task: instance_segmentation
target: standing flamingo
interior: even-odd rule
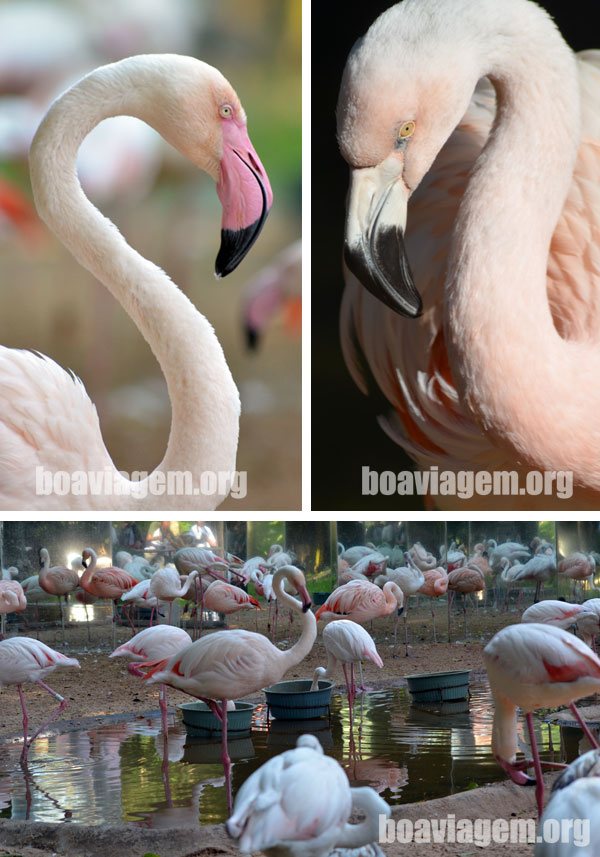
[[[366,691],[364,683],[362,668],[362,659],[368,659],[379,668],[383,668],[383,662],[377,651],[374,640],[364,628],[353,621],[340,619],[327,625],[323,631],[323,641],[328,657],[327,668],[319,667],[315,669],[311,690],[317,690],[319,678],[330,678],[334,675],[337,665],[341,662],[346,684],[351,718],[356,691],[354,679],[354,664],[359,663],[360,682],[359,689]]]
[[[564,829],[571,828],[575,819],[587,820],[589,827],[585,831],[581,828],[582,841],[576,843],[570,836],[567,841],[560,837],[555,841],[550,838],[541,837],[534,849],[534,857],[573,857],[574,851],[590,857],[594,857],[594,852],[600,839],[600,816],[596,810],[600,800],[600,750],[594,749],[585,753],[569,764],[552,785],[552,793],[541,820],[540,830],[549,830],[553,819]]]
[[[28,637],[14,637],[0,642],[0,686],[17,685],[22,710],[24,742],[21,758],[26,763],[29,749],[37,737],[50,723],[56,719],[67,706],[67,701],[42,680],[58,667],[66,667],[71,666],[79,668],[79,661],[65,656],[41,642]],[[22,685],[30,682],[35,683],[48,692],[60,704],[28,741],[28,715]]]
[[[0,580],[0,613],[1,619],[0,634],[0,638],[3,639],[5,635],[5,620],[6,614],[14,612],[23,612],[27,606],[27,599],[22,586],[18,581],[10,580]]]
[[[464,618],[465,638],[467,635],[467,617],[466,596],[473,593],[485,591],[485,582],[483,574],[478,566],[472,567],[468,566],[458,568],[448,573],[448,589],[451,593],[448,599],[448,628],[450,633],[450,609],[455,593],[458,592],[462,595],[463,601],[463,612]]]
[[[351,788],[346,774],[338,762],[325,754],[317,738],[310,733],[298,737],[295,747],[269,760],[245,780],[237,794],[233,813],[225,824],[227,832],[242,853],[262,852],[270,857],[326,857],[333,853],[341,857],[346,853],[359,857],[363,854],[378,855],[382,853],[378,845],[380,818],[392,815],[389,805],[370,787]],[[356,825],[347,823],[353,809],[365,817]],[[370,846],[363,853],[361,846]]]
[[[116,627],[116,602],[124,593],[137,585],[137,580],[122,569],[110,566],[103,568],[97,568],[98,557],[92,548],[85,548],[82,553],[82,566],[85,570],[79,582],[82,589],[94,597],[101,599],[109,599],[112,603],[112,624],[113,648],[115,643]]]
[[[260,605],[258,601],[239,587],[217,580],[211,583],[204,593],[204,609],[213,611],[227,615],[246,609],[260,609]]]
[[[302,632],[298,641],[288,650],[282,651],[260,634],[239,629],[215,632],[196,641],[169,660],[162,660],[146,673],[149,681],[167,684],[206,702],[222,724],[222,760],[226,777],[229,808],[231,808],[231,763],[227,748],[227,702],[253,693],[280,680],[288,670],[300,663],[312,649],[317,631],[315,616],[310,610],[311,602],[303,573],[293,566],[286,566],[276,571],[274,578],[274,589],[278,600],[302,616]],[[300,602],[284,591],[284,579],[294,586],[300,596]]]
[[[191,638],[185,630],[164,624],[144,629],[138,633],[130,640],[117,648],[110,654],[110,658],[125,656],[132,662],[143,662],[161,660],[168,658],[180,651],[190,644]],[[167,688],[161,683],[159,693],[159,701],[163,733],[167,736],[168,730]],[[138,671],[132,663],[129,668],[132,674],[143,676],[143,672]]]
[[[361,624],[396,612],[396,626],[398,621],[397,616],[403,610],[404,596],[399,586],[391,580],[385,583],[382,589],[369,581],[353,580],[334,590],[316,612],[317,620],[322,619],[327,622],[342,619],[348,619]]]
[[[448,585],[448,574],[441,566],[436,568],[427,570],[423,572],[424,578],[424,585],[418,590],[419,594],[423,594],[431,599],[438,598],[447,593]],[[432,599],[431,607],[431,611],[433,627],[433,634],[434,642],[437,642],[436,622],[435,613]]]
[[[68,594],[77,589],[79,585],[79,575],[74,569],[60,566],[50,567],[50,558],[47,549],[41,548],[39,552],[40,567],[39,578],[39,585],[46,593],[58,597],[61,616],[62,636],[63,646],[65,643],[65,634],[64,613],[62,599],[64,595],[65,603],[65,607],[68,603]]]
[[[592,555],[588,555],[582,552],[575,552],[560,561],[558,565],[558,574],[563,578],[567,578],[573,581],[572,586],[573,596],[576,592],[577,582],[587,581],[594,574],[596,567],[595,561]]]
[[[485,648],[483,656],[495,704],[492,739],[492,751],[499,764],[517,784],[526,785],[532,781],[524,772],[532,764],[528,762],[516,762],[517,742],[517,706],[525,713],[530,739],[536,778],[536,797],[539,817],[542,815],[544,790],[542,767],[537,747],[532,712],[540,708],[552,708],[567,704],[593,746],[598,748],[598,743],[574,705],[574,701],[600,690],[600,659],[579,639],[559,628],[540,624],[520,624],[506,627],[496,634]]]
[[[574,56],[548,14],[530,0],[407,0],[386,10],[352,49],[343,76],[337,110],[339,147],[351,170],[345,237],[346,287],[341,314],[342,345],[347,365],[362,392],[387,401],[379,417],[385,431],[417,461],[420,469],[463,470],[571,471],[581,491],[571,501],[578,508],[598,507],[600,426],[588,424],[599,372],[595,296],[600,286],[599,250],[595,235],[600,223],[598,109],[600,85],[600,62],[596,51]],[[498,508],[498,494],[460,500],[460,508]],[[436,495],[437,506],[457,509],[459,500]],[[529,511],[536,498],[523,496],[520,501]],[[512,494],[509,508],[519,506],[519,497]],[[543,496],[540,506],[548,509],[549,497]]]
[[[169,606],[168,613],[168,623],[171,624],[172,612],[172,603],[178,598],[182,598],[189,592],[191,587],[199,576],[199,572],[196,570],[190,571],[184,583],[175,568],[167,566],[156,571],[150,580],[149,595],[161,601],[168,602]]]
[[[405,636],[405,655],[409,656],[407,619],[409,607],[409,600],[411,595],[415,595],[421,588],[425,582],[424,574],[411,558],[409,551],[405,555],[405,560],[409,565],[393,569],[388,569],[385,575],[380,575],[375,579],[375,583],[382,587],[388,579],[393,581],[399,586],[403,593],[405,600],[404,604],[403,617]]]
[[[420,542],[415,542],[412,547],[408,551],[408,555],[416,567],[423,571],[435,568],[437,567],[437,560],[431,553],[426,550]]]
[[[3,474],[0,506],[16,509],[109,509],[214,509],[230,491],[225,484],[212,494],[203,493],[200,478],[206,472],[232,474],[235,470],[240,408],[238,392],[213,328],[162,270],[146,261],[127,244],[115,226],[98,212],[82,193],[75,169],[77,150],[88,132],[103,119],[125,113],[144,120],[215,180],[223,209],[221,248],[216,261],[216,276],[225,276],[236,268],[257,238],[273,199],[268,179],[247,134],[245,113],[234,90],[217,70],[193,58],[168,54],[133,56],[91,72],[54,102],[35,135],[30,154],[31,180],[38,212],[83,266],[96,276],[125,308],[152,349],[165,376],[173,410],[171,431],[165,456],[155,472],[140,482],[129,481],[116,470],[102,438],[96,411],[79,380],[39,353],[0,348],[0,470]],[[109,473],[110,489],[86,495],[35,492],[37,467],[50,471]],[[157,473],[190,472],[193,485],[185,495],[173,493],[164,479],[165,494],[150,490]],[[27,416],[39,401],[37,420]],[[178,329],[178,336],[164,336],[167,329]],[[44,404],[50,400],[56,405],[50,414]]]

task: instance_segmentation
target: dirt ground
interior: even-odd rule
[[[145,830],[131,825],[87,828],[81,825],[49,825],[0,820],[0,857],[46,857],[50,854],[73,857],[93,857],[110,854],[117,840],[120,852],[131,857],[143,857],[148,854],[173,857],[208,857],[238,854],[221,825],[185,830]],[[373,633],[385,666],[381,671],[368,662],[364,673],[368,683],[375,688],[403,684],[407,674],[448,669],[470,669],[482,675],[482,650],[485,643],[500,627],[518,620],[520,614],[479,610],[469,618],[469,639],[465,640],[462,610],[458,607],[452,614],[452,642],[448,642],[447,614],[445,603],[436,606],[437,643],[433,643],[431,611],[425,605],[411,610],[408,617],[409,657],[405,655],[402,618],[398,627],[398,642],[394,644],[392,619],[374,621]],[[147,687],[127,672],[125,662],[107,658],[111,648],[111,624],[92,626],[93,645],[89,647],[85,628],[75,626],[67,629],[68,646],[62,646],[60,628],[40,631],[40,637],[47,643],[79,657],[82,671],[69,670],[55,671],[49,681],[68,701],[70,706],[56,728],[61,730],[81,728],[92,720],[99,723],[116,714],[139,716],[158,709],[158,690]],[[430,801],[393,808],[393,820],[443,817],[452,812],[458,818],[535,818],[534,790],[503,783]],[[474,857],[483,849],[477,844],[438,844],[397,843],[382,845],[387,857],[399,857],[418,848],[422,857]],[[19,737],[21,725],[18,699],[10,687],[0,694],[0,741]],[[320,634],[310,656],[286,677],[310,677],[314,668],[327,662]],[[268,612],[264,610],[257,614],[245,614],[230,618],[229,627],[240,627],[267,632]],[[31,686],[26,689],[31,718],[35,724],[48,709],[49,697],[41,690]],[[484,848],[487,857],[498,857],[502,854],[533,854],[532,845],[490,844]],[[279,643],[285,648],[297,638],[300,629],[296,618],[290,635],[287,619],[279,618]],[[187,697],[173,690],[168,698],[171,710]],[[131,632],[124,627],[116,628],[117,643],[127,640]]]

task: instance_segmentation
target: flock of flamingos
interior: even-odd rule
[[[245,781],[232,803],[226,713],[235,708],[235,701],[276,683],[310,654],[317,637],[317,622],[322,619],[327,666],[315,670],[312,690],[320,678],[333,678],[341,664],[351,709],[358,689],[365,693],[361,662],[367,658],[380,668],[384,665],[366,625],[379,617],[406,615],[411,597],[470,596],[489,588],[497,605],[500,580],[509,588],[522,580],[536,581],[534,603],[523,612],[521,623],[502,628],[484,648],[483,657],[494,701],[492,749],[498,763],[516,784],[534,785],[539,817],[576,817],[583,797],[591,800],[600,772],[599,742],[573,703],[600,690],[600,660],[593,649],[600,630],[600,597],[582,601],[581,581],[591,580],[597,565],[594,554],[574,553],[557,562],[553,545],[537,537],[529,546],[514,542],[477,544],[470,555],[454,542],[437,557],[417,542],[407,550],[379,551],[372,545],[338,549],[338,586],[314,613],[304,573],[293,564],[294,554],[274,544],[266,557],[253,557],[245,562],[230,554],[220,556],[206,548],[183,548],[174,555],[174,563],[154,570],[144,559],[119,552],[112,567],[91,548],[84,549],[71,568],[51,565],[47,549],[39,549],[40,574],[21,582],[14,578],[16,569],[6,569],[0,582],[0,610],[3,615],[24,610],[37,588],[60,601],[64,635],[64,604],[70,596],[88,604],[97,599],[151,608],[168,620],[137,631],[132,620],[132,638],[115,649],[109,657],[127,657],[129,671],[149,684],[158,684],[163,731],[167,734],[167,687],[173,687],[205,702],[221,724],[222,755],[230,812],[227,829],[243,852],[278,849],[283,854],[330,854],[334,850],[366,847],[369,854],[377,853],[378,816],[392,811],[371,788],[351,788],[340,764],[326,756],[314,735],[302,735],[295,748],[271,759]],[[31,637],[14,635],[0,640],[0,687],[15,685],[23,714],[23,765],[33,742],[66,707],[66,701],[44,681],[56,667],[80,667],[78,661]],[[301,633],[295,644],[285,649],[275,644],[276,624],[269,622],[271,636],[243,629],[226,629],[204,634],[197,623],[193,635],[171,623],[173,602],[183,598],[191,601],[199,618],[206,609],[225,614],[261,607],[259,601],[245,590],[250,582],[271,608],[299,616]],[[594,749],[573,762],[556,782],[544,815],[544,767],[567,767],[541,761],[534,732],[534,710],[568,705]],[[33,682],[50,694],[59,705],[31,736],[23,686]],[[574,600],[538,600],[541,588],[553,574],[572,580]],[[524,712],[531,742],[532,760],[517,758],[517,710]],[[307,797],[300,814],[291,796],[299,792]],[[359,824],[348,822],[354,807],[366,816]],[[355,683],[354,666],[360,670],[359,683]],[[538,848],[536,854],[556,853]],[[404,564],[393,567],[401,556]]]

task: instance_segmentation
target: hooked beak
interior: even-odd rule
[[[223,207],[221,244],[215,265],[215,273],[218,278],[228,275],[240,264],[257,238],[263,226],[273,201],[273,195],[266,172],[250,140],[245,126],[233,120],[223,121],[223,152],[220,163],[220,174],[216,190]]]
[[[312,605],[312,601],[309,593],[305,586],[301,585],[298,588],[298,594],[300,595],[302,602],[302,607],[303,613],[308,612]]]
[[[496,760],[502,768],[508,775],[512,781],[519,785],[526,786],[532,786],[536,784],[536,780],[525,773],[526,762],[511,763],[496,755]]]
[[[373,167],[352,170],[347,212],[344,251],[344,259],[349,269],[364,287],[390,308],[401,315],[414,318],[422,314],[422,301],[415,287],[405,250],[404,239],[409,192],[401,176],[402,163],[393,155]]]
[[[87,564],[85,559],[82,559],[81,564],[82,568],[87,569]]]

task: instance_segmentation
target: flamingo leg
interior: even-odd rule
[[[2,612],[0,619],[0,639],[5,639],[5,631],[6,615]]]
[[[170,784],[169,771],[168,737],[167,732],[163,730],[163,756],[161,770],[165,794],[166,803],[169,808],[173,806],[172,795]]]
[[[116,627],[117,619],[116,608],[116,604],[113,600],[112,605],[112,642],[113,650],[116,646]]]
[[[58,598],[59,602],[59,606],[61,617],[62,639],[63,646],[66,642],[65,637],[65,631],[64,614],[63,607],[62,598],[59,594]]]
[[[370,689],[364,683],[363,670],[362,665],[362,661],[359,659],[358,664],[360,680],[360,684],[358,686],[359,689],[364,692],[368,692]]]
[[[232,809],[231,773],[231,760],[228,753],[227,726],[227,700],[223,699],[221,703],[222,745],[222,761],[225,773],[228,807],[228,811],[231,815]]]
[[[437,643],[436,622],[435,611],[433,606],[432,604],[431,610],[433,625],[433,639],[434,643]]]
[[[529,733],[534,765],[535,775],[535,793],[538,812],[538,820],[543,815],[544,790],[543,772],[536,740],[532,713],[530,712],[525,715]]]
[[[168,612],[168,616],[167,621],[170,626],[173,623],[171,622],[172,616],[172,606],[173,602],[171,599],[169,602]]]
[[[163,734],[167,737],[168,731],[168,720],[167,697],[167,686],[161,683],[159,693],[159,704],[161,712],[161,718]]]
[[[29,721],[25,697],[22,687],[22,685],[17,685],[22,711],[22,715],[23,733],[24,741],[22,755],[22,759],[25,760],[27,756],[28,744],[28,725]]]
[[[91,635],[89,621],[88,605],[84,603],[84,608],[86,619],[87,636],[88,642],[89,644],[91,641]]]
[[[48,692],[59,704],[51,713],[49,717],[45,720],[32,736],[22,756],[26,760],[28,750],[39,735],[45,730],[47,726],[57,718],[67,706],[68,704],[65,699],[48,685],[41,680],[39,680],[35,683]]]
[[[464,626],[465,638],[466,640],[468,635],[467,620],[467,604],[466,597],[467,596],[463,595],[463,606],[464,622]]]
[[[569,708],[578,722],[591,745],[596,749],[600,749],[600,745],[597,738],[593,734],[579,712],[574,703],[570,703]]]
[[[407,657],[409,656],[408,645],[408,628],[407,624],[408,604],[408,597],[407,599],[406,606],[404,612],[404,620],[405,642],[405,656]]]

